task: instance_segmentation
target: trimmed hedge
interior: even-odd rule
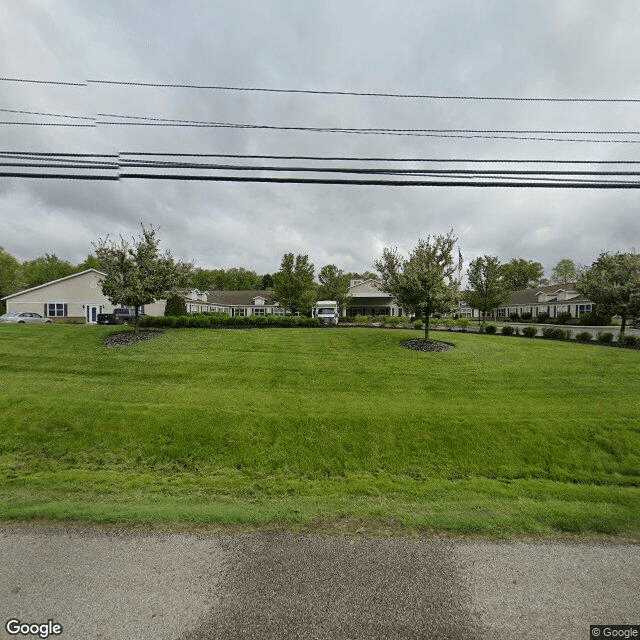
[[[319,318],[314,318],[287,316],[266,316],[230,317],[225,314],[214,314],[208,315],[198,314],[184,316],[156,317],[147,317],[141,320],[140,327],[173,328],[240,328],[283,327],[297,327],[301,328],[312,327],[325,327],[323,319]]]
[[[577,333],[574,340],[585,343],[590,342],[591,342],[592,338],[592,336],[590,332],[584,331],[583,332]]]
[[[497,329],[496,325],[489,324],[484,327],[484,333],[489,334],[494,334],[496,333]]]
[[[510,326],[511,325],[506,325],[501,328],[501,334],[506,336],[510,336],[514,334],[514,327]]]
[[[609,332],[601,332],[603,333],[598,333],[597,338],[598,342],[602,344],[608,344],[612,343],[614,335],[613,333]]]
[[[538,331],[537,327],[533,326],[527,326],[522,329],[522,334],[527,337],[531,337],[532,338],[536,336]]]

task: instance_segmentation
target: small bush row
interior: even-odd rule
[[[287,316],[266,316],[230,317],[225,314],[194,314],[182,316],[148,317],[141,320],[140,327],[173,328],[248,328],[271,327],[321,327],[325,325],[321,318],[314,318]]]

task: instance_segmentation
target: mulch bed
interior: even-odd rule
[[[134,345],[147,340],[159,337],[163,334],[159,332],[143,332],[136,334],[132,332],[116,334],[110,336],[105,339],[105,346],[109,348]]]
[[[438,352],[447,351],[453,349],[454,345],[433,340],[427,340],[423,339],[413,339],[404,341],[400,344],[406,348],[418,351],[429,352]]]

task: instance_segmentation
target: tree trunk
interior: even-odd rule
[[[626,313],[622,313],[624,314],[621,314],[621,324],[620,329],[619,336],[618,340],[621,341],[624,335],[626,327]]]
[[[139,334],[139,324],[140,320],[139,313],[139,308],[136,304],[135,313],[135,327],[134,332],[135,334]]]
[[[425,307],[424,328],[425,326],[425,340],[429,340],[429,325],[430,311],[430,307],[428,303],[427,303]]]

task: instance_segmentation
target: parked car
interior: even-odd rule
[[[109,325],[114,324],[127,324],[135,322],[135,312],[127,308],[116,308],[111,314],[103,313],[97,315],[97,324],[105,324]]]
[[[39,314],[30,312],[9,312],[0,316],[0,323],[6,323],[21,324],[25,323],[38,324],[50,324],[52,323],[51,319],[44,317]]]

